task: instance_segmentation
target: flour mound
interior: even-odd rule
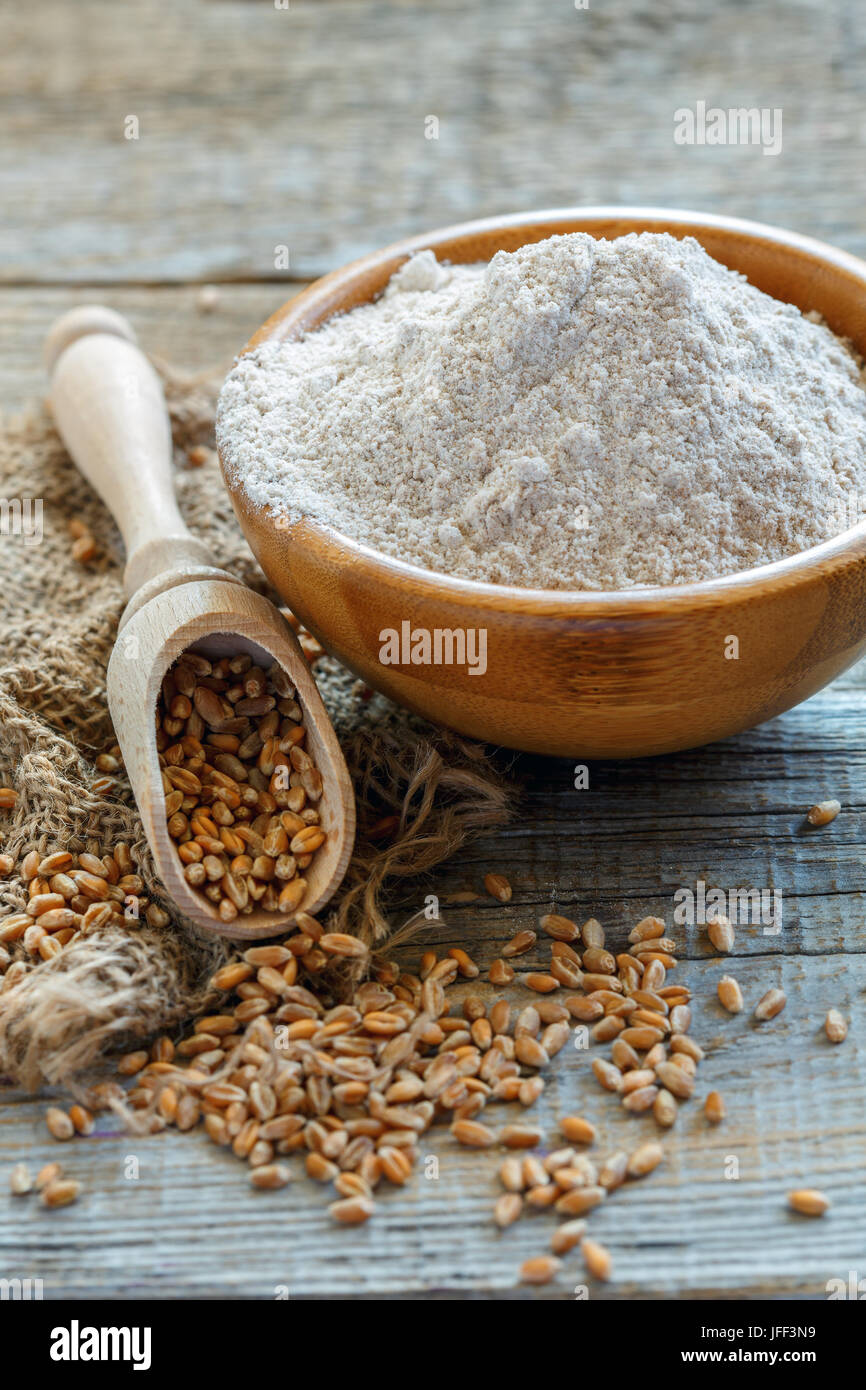
[[[679,583],[725,575],[801,551],[844,530],[866,501],[866,379],[852,350],[817,319],[762,293],[710,257],[695,240],[645,233],[605,241],[576,232],[497,254],[487,265],[444,266],[427,250],[406,261],[377,301],[336,318],[297,341],[268,344],[239,359],[225,383],[219,405],[217,438],[230,475],[254,502],[294,521],[305,513],[398,559],[464,578],[533,588],[592,590]]]

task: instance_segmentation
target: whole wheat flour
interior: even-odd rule
[[[854,352],[819,320],[762,293],[709,256],[695,240],[643,233],[608,241],[573,233],[497,254],[488,264],[448,267],[424,250],[399,269],[378,301],[333,319],[301,340],[263,346],[237,362],[221,394],[217,433],[226,467],[252,500],[292,520],[305,513],[400,560],[474,580],[549,589],[605,589],[678,583],[724,575],[793,554],[845,530],[866,491],[866,381]]]

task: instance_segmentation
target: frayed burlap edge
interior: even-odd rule
[[[45,413],[36,408],[13,421],[0,419],[0,496],[39,496],[44,502],[44,541],[31,551],[4,542],[0,558],[0,780],[19,789],[19,805],[0,823],[1,848],[19,858],[30,849],[109,852],[119,840],[128,844],[148,898],[172,915],[168,927],[154,927],[145,919],[76,939],[49,961],[27,961],[27,973],[7,989],[0,978],[0,1075],[28,1088],[71,1081],[91,1071],[103,1055],[165,1031],[176,1033],[211,1002],[210,976],[235,951],[231,943],[199,933],[165,898],[125,778],[104,790],[93,759],[113,739],[105,701],[105,673],[122,604],[122,547],[110,517],[69,461]],[[433,728],[360,687],[337,663],[325,659],[315,673],[337,728],[357,795],[359,834],[346,878],[327,915],[331,928],[356,934],[380,955],[393,939],[389,899],[406,896],[410,882],[452,855],[471,838],[507,821],[511,795],[499,770],[480,746]],[[207,541],[219,562],[264,593],[269,590],[240,535],[213,456],[205,467],[188,468],[189,449],[212,442],[214,382],[187,380],[164,369],[176,451],[178,495],[189,526]],[[85,570],[72,559],[67,524],[72,515],[88,523],[99,544],[99,559]],[[0,883],[0,917],[22,909],[27,888],[18,873]],[[398,927],[400,940],[424,923],[413,918]],[[335,976],[333,990],[351,987],[352,978]]]
[[[104,930],[72,943],[56,957],[37,966],[0,1000],[0,1070],[26,1088],[66,1082],[88,1071],[104,1053],[161,1032],[175,1031],[217,998],[208,983],[215,969],[234,953],[232,943],[193,932],[179,936],[171,927],[159,930],[144,925],[126,931]],[[345,752],[362,809],[362,825],[344,883],[328,916],[329,928],[358,935],[380,957],[428,923],[418,914],[393,931],[387,908],[388,894],[449,858],[469,839],[506,823],[511,800],[506,785],[481,748],[446,734],[424,737],[397,725],[380,734],[357,735]],[[379,822],[385,807],[399,819],[385,846],[376,846],[364,833]],[[355,975],[334,976],[329,984],[337,995],[357,981]]]

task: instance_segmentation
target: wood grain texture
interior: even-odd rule
[[[592,1220],[593,1230],[615,1253],[615,1282],[590,1297],[826,1297],[826,1281],[862,1268],[866,1237],[866,1117],[859,1099],[866,1076],[863,1002],[866,972],[862,910],[866,876],[866,811],[861,792],[866,732],[862,667],[810,702],[753,732],[696,753],[618,764],[591,764],[589,790],[573,790],[571,762],[522,757],[516,771],[525,794],[522,813],[511,829],[469,849],[403,901],[404,911],[417,910],[428,892],[441,895],[444,924],[431,925],[424,944],[467,945],[486,966],[510,936],[553,907],[579,917],[595,910],[617,943],[647,910],[671,916],[674,892],[703,878],[715,888],[776,886],[783,893],[783,931],[776,937],[742,925],[731,958],[715,957],[702,930],[674,929],[684,948],[675,976],[696,993],[694,1034],[707,1050],[698,1093],[720,1089],[730,1116],[718,1130],[705,1125],[698,1099],[683,1109],[662,1170],[615,1196]],[[558,1283],[529,1293],[515,1282],[520,1261],[546,1248],[552,1220],[536,1213],[502,1234],[490,1222],[498,1154],[457,1149],[443,1133],[426,1135],[421,1151],[439,1156],[439,1180],[418,1176],[402,1192],[388,1192],[367,1229],[335,1232],[326,1216],[326,1194],[302,1177],[283,1193],[247,1193],[244,1167],[197,1134],[141,1140],[101,1133],[58,1149],[39,1122],[45,1101],[14,1096],[0,1109],[0,1172],[24,1156],[37,1163],[59,1155],[87,1187],[79,1206],[47,1216],[30,1203],[0,1195],[0,1266],[46,1280],[46,1296],[273,1298],[282,1284],[296,1297],[397,1297],[572,1298],[582,1280],[579,1257],[570,1256]],[[568,1049],[553,1061],[541,1103],[530,1113],[554,1140],[556,1116],[579,1111],[599,1125],[601,1151],[631,1144],[655,1131],[653,1121],[627,1116],[588,1074],[588,1053]],[[786,1211],[785,1193],[802,1184],[823,1187],[834,1201],[827,1218],[809,1222]],[[754,1026],[748,1012],[766,988],[781,984],[788,992],[788,1008],[772,1023]],[[732,1020],[715,1003],[715,984],[725,971],[740,979],[748,1011]],[[821,832],[803,829],[804,809],[824,795],[837,795],[846,809]],[[820,1030],[831,1005],[853,1020],[847,1042],[833,1048]],[[491,868],[508,874],[515,891],[505,906],[483,894],[482,877]],[[468,889],[480,893],[476,904],[448,908],[447,894]],[[489,1110],[494,1125],[528,1116],[517,1106]],[[541,965],[550,954],[542,937],[520,971]],[[126,1181],[122,1165],[130,1153],[140,1159],[141,1178]],[[723,1176],[729,1155],[739,1160],[739,1180]],[[410,947],[403,958],[414,966],[419,947]]]
[[[254,284],[221,286],[214,311],[204,314],[199,307],[200,286],[133,287],[120,285],[105,287],[0,287],[0,410],[12,414],[28,402],[44,398],[48,380],[41,360],[46,333],[59,314],[96,298],[129,318],[148,354],[193,376],[206,371],[217,383],[228,369],[237,352],[263,320],[278,307],[295,286]]]
[[[40,1162],[59,1155],[87,1189],[78,1209],[49,1217],[30,1204],[7,1198],[0,1226],[0,1249],[6,1269],[45,1279],[47,1296],[191,1296],[274,1297],[276,1285],[287,1284],[293,1297],[454,1292],[514,1297],[518,1263],[546,1247],[553,1222],[541,1213],[500,1235],[490,1223],[499,1154],[460,1150],[442,1133],[425,1136],[421,1153],[439,1156],[439,1179],[415,1178],[408,1190],[386,1194],[367,1230],[335,1233],[325,1215],[326,1195],[303,1177],[284,1194],[249,1194],[243,1165],[210,1147],[201,1134],[139,1140],[102,1134],[57,1150],[38,1121],[39,1105],[23,1102],[2,1109],[0,1143],[4,1169],[23,1153]],[[706,1126],[698,1101],[682,1110],[677,1130],[665,1139],[668,1163],[652,1177],[617,1194],[590,1224],[615,1254],[616,1282],[593,1297],[785,1293],[821,1297],[828,1279],[861,1266],[866,1230],[862,1157],[866,1132],[860,1107],[851,1106],[864,1081],[861,1037],[834,1049],[819,1032],[827,1003],[849,1009],[866,984],[862,959],[809,958],[788,953],[780,966],[760,958],[738,961],[735,968],[750,1004],[773,982],[788,989],[789,1006],[776,1022],[758,1029],[744,1016],[731,1022],[711,1003],[701,1010],[694,1034],[713,1049],[701,1072],[701,1091],[717,1086],[727,1099],[729,1120],[717,1130]],[[556,1116],[577,1110],[598,1125],[605,1151],[633,1144],[655,1124],[627,1116],[588,1074],[588,1054],[570,1052],[557,1058],[543,1098],[530,1117],[543,1120],[554,1144]],[[825,1221],[807,1224],[785,1212],[785,1193],[802,1184],[822,1187],[835,1203]],[[724,965],[704,963],[685,972],[697,991],[710,991]],[[570,1298],[572,1285],[582,1282],[579,1259],[571,1257],[562,1278],[545,1296]],[[123,1178],[123,1161],[131,1153],[139,1158],[142,1176],[132,1183]],[[741,1165],[737,1182],[726,1179],[723,1165],[732,1155]],[[509,1106],[498,1111],[497,1122],[526,1116]]]
[[[309,277],[402,236],[475,216],[581,202],[657,203],[757,218],[824,237],[855,252],[866,253],[862,203],[864,33],[852,0],[739,0],[712,7],[674,0],[539,4],[537,0],[439,0],[433,5],[414,0],[293,0],[288,12],[263,3],[142,0],[132,8],[103,0],[45,0],[37,12],[3,0],[1,179],[0,275],[8,282],[275,278],[275,246],[289,247],[291,274]],[[783,153],[769,158],[756,147],[679,147],[673,141],[674,111],[702,99],[710,105],[783,108]],[[124,122],[130,114],[140,120],[139,140],[125,139]],[[429,115],[439,120],[438,140],[424,138]]]
[[[679,1],[539,7],[534,0],[421,1],[294,0],[287,15],[253,3],[57,1],[28,9],[4,0],[0,145],[0,405],[9,409],[44,391],[41,340],[56,314],[96,296],[130,316],[145,348],[192,371],[224,366],[286,294],[285,275],[273,272],[273,246],[290,245],[290,278],[336,267],[350,256],[464,217],[581,201],[654,202],[749,216],[807,232],[866,255],[862,186],[864,36],[853,0],[699,6]],[[740,929],[733,964],[749,1002],[781,978],[790,994],[786,1012],[762,1029],[722,1017],[711,996],[719,970],[700,934],[686,934],[679,974],[700,994],[695,1033],[711,1046],[700,1084],[724,1091],[730,1118],[719,1130],[706,1130],[696,1104],[684,1112],[664,1169],[614,1198],[592,1224],[615,1253],[615,1282],[592,1297],[824,1297],[827,1278],[866,1274],[864,1068],[866,672],[859,666],[801,707],[743,736],[702,750],[627,764],[591,764],[589,791],[574,791],[572,762],[517,759],[523,810],[509,830],[473,847],[404,899],[408,913],[428,894],[475,888],[490,868],[507,873],[515,896],[505,907],[483,896],[428,932],[443,948],[468,941],[485,964],[508,936],[554,906],[579,917],[596,911],[617,941],[645,911],[671,912],[673,892],[702,878],[715,886],[780,887],[785,929],[778,937]],[[430,1137],[441,1177],[388,1195],[369,1228],[335,1231],[325,1215],[326,1194],[303,1179],[282,1193],[247,1193],[244,1168],[197,1134],[138,1140],[105,1132],[58,1147],[41,1123],[46,1101],[5,1092],[0,1109],[0,1277],[43,1276],[48,1297],[270,1298],[284,1284],[292,1297],[571,1298],[581,1273],[573,1255],[559,1283],[531,1292],[515,1286],[519,1261],[544,1249],[551,1224],[542,1214],[499,1234],[490,1223],[496,1159]],[[784,152],[774,160],[753,149],[675,148],[672,111],[699,100],[784,107]],[[597,1121],[608,1144],[654,1127],[625,1117],[585,1074],[587,1055],[571,1051],[555,1060],[538,1114],[548,1120],[577,1107]],[[58,1157],[86,1184],[79,1205],[49,1215],[4,1191],[11,1164]],[[821,1222],[790,1216],[783,1194],[807,1182],[825,1187],[835,1204]],[[806,831],[801,818],[810,802],[835,794],[845,810],[826,831]],[[225,284],[215,313],[199,313],[197,279],[267,277],[276,283]],[[852,1016],[848,1041],[832,1049],[819,1029],[831,1004]],[[123,141],[123,116],[141,114],[142,140]],[[724,1155],[740,1157],[739,1182],[721,1178]],[[440,140],[424,141],[424,117],[439,114]],[[140,1157],[140,1179],[123,1178],[126,1156]]]

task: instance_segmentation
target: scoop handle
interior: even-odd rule
[[[75,308],[54,323],[45,340],[44,359],[50,378],[48,402],[62,438],[74,462],[110,510],[121,530],[127,554],[124,584],[129,599],[145,584],[167,573],[212,564],[207,547],[187,530],[174,495],[170,425],[161,381],[138,345],[132,328],[122,316],[101,305]]]

